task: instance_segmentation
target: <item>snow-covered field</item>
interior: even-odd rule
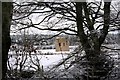
[[[35,68],[37,69],[37,68],[36,64],[40,66],[41,68],[43,65],[43,69],[49,69],[51,66],[56,64],[64,58],[65,58],[74,50],[76,46],[71,46],[70,49],[70,51],[56,52],[55,49],[51,49],[37,50],[37,51],[36,53],[32,52],[31,55],[32,55],[31,58],[28,54],[28,53],[25,53],[24,54],[23,56],[22,54],[23,54],[22,52],[19,52],[17,55],[15,51],[9,51],[9,55],[8,58],[9,56],[9,60],[10,68],[11,66],[14,70],[17,66],[17,69],[19,69],[19,65],[20,63],[24,63],[25,60],[25,63],[23,69],[29,70],[33,69],[32,70]],[[119,57],[118,55],[114,55],[119,53],[115,52],[117,53],[113,52],[110,52],[110,53],[112,56],[113,57],[116,59],[120,58]],[[110,47],[115,49],[115,48],[119,48],[120,46],[118,47],[118,44],[117,47],[115,46],[117,45],[107,45],[107,47]],[[45,55],[45,53],[51,53],[54,55],[49,54],[51,55]],[[34,67],[34,68],[31,68],[31,66]],[[42,56],[41,54],[42,52]],[[25,55],[26,54],[27,54],[28,55]],[[18,62],[18,66],[17,64]]]
[[[73,52],[75,48],[75,45],[73,49],[73,47],[70,47],[70,51],[56,52],[55,49],[47,49],[39,50],[41,49],[37,50],[37,52],[36,53],[32,52],[31,55],[31,57],[28,52],[24,53],[20,52],[19,51],[17,55],[15,51],[9,51],[9,62],[10,66],[12,69],[16,69],[18,70],[20,69],[20,65],[21,63],[23,64],[25,60],[25,63],[23,67],[22,66],[22,70],[33,70],[37,71],[39,67],[42,68],[47,71],[53,67],[51,66],[53,66],[60,62],[62,59],[67,58],[67,56]],[[118,75],[119,75],[119,70],[118,70],[120,67],[120,54],[119,50],[117,51],[115,50],[111,51],[113,50],[102,48],[105,50],[107,50],[106,55],[110,56],[111,58],[109,59],[114,59],[114,67],[112,72],[111,75],[114,75],[114,73]],[[84,70],[82,67],[80,71],[80,68],[77,66],[73,66],[75,67],[71,67],[67,73],[67,71],[65,72],[64,71],[62,72],[61,70],[57,71],[58,70],[57,68],[55,73],[55,71],[50,73],[50,75],[54,75],[54,73],[58,76],[60,76],[65,73],[66,74],[69,74],[66,76],[70,78],[73,77],[71,78],[75,77],[72,75],[78,75],[79,77],[78,73],[79,73],[81,74],[79,75],[84,74]],[[115,44],[111,45],[102,45],[104,46],[115,49],[120,49],[120,46],[118,45],[114,45]],[[59,68],[61,69],[62,68],[65,68],[64,65],[63,66],[64,67],[60,66]],[[51,54],[47,55],[45,54],[47,53],[52,53],[52,56]],[[75,59],[73,58],[69,59],[71,60]],[[108,80],[113,80],[112,78]],[[28,55],[25,55],[26,53]],[[67,66],[67,64],[66,64],[65,66]],[[120,79],[115,79],[118,80]],[[24,55],[22,55],[23,53]],[[68,64],[69,65],[69,62]],[[8,68],[9,70],[9,67]]]
[[[19,52],[19,54],[15,54],[17,53],[14,51],[9,51],[9,56],[8,54],[9,59],[9,63],[11,68],[13,69],[17,68],[18,70],[20,68],[19,64],[20,66],[20,63],[24,63],[25,60],[25,63],[23,69],[26,70],[35,70],[35,67],[37,70],[37,66],[35,65],[39,65],[39,66],[44,68],[42,69],[48,69],[54,65],[56,64],[63,59],[67,57],[70,52],[70,51],[57,52],[56,53],[54,49],[50,50],[38,50],[37,53],[32,52],[30,57],[30,54],[29,56],[28,53],[25,53]],[[43,55],[45,54],[40,55],[39,53],[55,53],[52,55]],[[21,55],[23,54],[25,55]],[[26,56],[25,54],[27,54]]]
[[[24,66],[25,66],[25,69],[31,69],[29,70],[33,69],[29,67],[33,67],[37,68],[38,67],[34,65],[37,64],[41,66],[43,66],[44,69],[46,69],[52,66],[53,65],[57,64],[60,60],[67,57],[67,54],[61,55],[63,54],[59,54],[55,55],[32,55],[32,57],[27,56],[27,58],[26,62]],[[21,61],[22,63],[22,59],[23,59],[24,61],[25,60],[25,56],[24,55],[24,59],[23,58],[22,56],[15,56],[17,55],[12,56],[10,59],[9,57],[9,61],[12,68],[13,66],[14,70],[16,68],[15,63],[17,62],[17,58],[19,60],[18,63],[19,65]],[[37,60],[38,58],[39,62]],[[19,66],[18,67],[19,69]]]
[[[56,50],[54,49],[39,49],[35,51],[37,52],[32,52],[31,51],[30,56],[28,52],[20,51],[21,50],[17,51],[17,49],[15,50],[10,50],[8,54],[9,54],[8,57],[9,58],[8,63],[8,69],[20,69],[20,64],[24,65],[23,66],[22,69],[25,70],[34,70],[39,68],[37,67],[43,67],[43,69],[48,69],[59,62],[63,59],[67,57],[77,46],[69,46],[69,49],[71,50],[67,51],[62,51],[56,52]],[[21,47],[17,46],[18,49]]]

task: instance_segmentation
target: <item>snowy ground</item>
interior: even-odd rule
[[[24,63],[24,68],[22,69],[29,70],[34,70],[34,68],[31,68],[31,66],[36,68],[37,70],[37,68],[36,64],[42,67],[43,65],[43,69],[48,69],[59,62],[60,61],[68,56],[72,50],[71,48],[70,51],[61,51],[63,52],[59,51],[61,52],[56,52],[55,49],[48,49],[46,50],[37,50],[37,53],[32,52],[31,55],[33,56],[31,57],[27,54],[29,53],[25,53],[20,52],[16,54],[16,52],[14,51],[9,51],[9,57],[8,55],[9,59],[9,63],[11,68],[14,69],[17,67],[18,70],[20,68],[19,65],[16,65],[17,63],[20,64],[22,62],[23,64],[26,59],[25,65]],[[46,53],[51,53],[54,55],[43,55]],[[25,54],[26,54],[28,55],[26,56]],[[42,56],[41,54],[42,52]],[[23,53],[24,55],[22,55]]]
[[[22,55],[15,55],[15,52],[14,51],[10,51],[9,54],[10,59],[9,57],[10,66],[14,69],[17,67],[16,63],[18,59],[18,64],[20,64],[21,61],[22,63],[22,58],[24,62],[25,59],[27,59],[24,65],[23,69],[26,70],[35,70],[34,68],[38,69],[37,68],[37,66],[35,64],[39,65],[40,63],[40,67],[44,66],[43,67],[44,70],[48,70],[50,68],[54,65],[61,61],[63,59],[67,57],[73,50],[72,48],[70,51],[58,52],[56,52],[55,49],[48,49],[46,50],[37,50],[37,53],[33,53],[32,51],[31,55],[32,53],[32,57],[31,58],[28,54],[26,58],[25,57],[26,56],[22,57]],[[114,74],[120,75],[120,71],[119,73],[120,67],[120,54],[119,50],[118,53],[116,50],[116,53],[113,49],[113,53],[110,49],[110,52],[107,53],[113,58],[115,62],[114,67],[116,67],[112,70],[115,71],[111,74],[115,75]],[[112,44],[114,45],[103,45],[108,47],[110,48],[119,49],[120,49],[120,46],[118,45]],[[52,55],[43,55],[46,53],[55,53]],[[111,79],[113,78],[109,79],[105,79],[108,80],[112,80],[115,78]],[[43,53],[41,56],[40,53]],[[17,69],[19,69],[19,65],[18,67]],[[75,71],[74,69],[73,73]],[[118,78],[120,76],[116,77]],[[38,55],[33,55],[36,54]],[[118,80],[119,80],[119,79],[115,79]],[[109,50],[108,48],[107,50]],[[12,54],[12,58],[11,56]],[[119,72],[116,72],[117,71]]]
[[[57,64],[62,59],[67,57],[67,54],[64,54],[64,55],[58,54],[58,55],[32,55],[32,61],[31,61],[31,58],[29,56],[27,56],[27,60],[25,64],[26,67],[25,69],[29,69],[30,68],[30,65],[37,68],[37,66],[34,65],[34,63],[36,64],[40,64],[40,66],[43,66],[44,69],[46,69],[49,68],[51,66]],[[16,55],[12,56],[12,58],[9,58],[9,62],[10,62],[11,67],[15,68],[16,66],[15,66],[15,63],[17,62],[17,59],[19,59],[19,62],[18,63],[20,63],[22,61],[22,56],[15,56]],[[37,58],[39,59],[39,63],[37,62]],[[24,60],[25,60],[25,57],[24,57]],[[36,56],[38,56],[36,57]],[[18,58],[16,59],[16,58]],[[32,61],[34,61],[32,62]],[[33,63],[33,62],[35,62]],[[19,68],[19,67],[18,68]],[[31,69],[30,70],[31,70]]]
[[[31,59],[29,55],[27,55],[27,58],[25,55],[21,55],[19,54],[24,54],[22,52],[18,52],[20,53],[18,54],[17,55],[15,51],[9,51],[9,63],[12,68],[15,69],[17,65],[16,64],[16,63],[20,64],[20,62],[24,62],[25,59],[27,59],[24,65],[25,65],[24,68],[25,69],[29,70],[30,69],[31,70],[30,66],[31,68],[31,66],[36,68],[38,67],[34,64],[37,64],[41,66],[43,66],[44,69],[47,69],[53,65],[57,64],[58,62],[64,58],[66,58],[75,48],[76,47],[78,46],[70,46],[70,51],[56,52],[55,49],[49,49],[37,50],[37,52],[36,53],[32,52],[31,55],[32,55]],[[120,46],[118,45],[112,44],[114,45],[103,45],[105,46],[116,49],[116,48],[120,48]],[[114,51],[113,53],[111,52],[109,53],[113,55],[111,56],[114,57],[116,59],[120,58],[117,56],[119,55],[114,55],[112,54],[117,54],[117,52],[115,53]],[[51,55],[44,55],[44,54],[48,53]],[[37,57],[38,59],[40,61],[37,61]],[[27,54],[29,53],[24,53],[26,54]],[[52,53],[53,55],[50,54]],[[19,70],[19,65],[18,68]],[[41,54],[42,52],[42,56]],[[33,67],[32,69],[34,69]],[[38,55],[35,55],[36,54]]]

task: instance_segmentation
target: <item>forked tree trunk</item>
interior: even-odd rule
[[[10,2],[2,2],[2,79],[5,80],[7,69],[7,67],[8,53],[11,43],[10,34],[10,29],[12,14],[12,3]]]
[[[87,75],[84,75],[84,79],[87,80],[100,80],[100,78],[106,76],[111,68],[112,67],[107,66],[110,65],[105,63],[109,63],[109,59],[108,61],[106,57],[103,53],[101,56],[101,51],[100,49],[101,45],[104,41],[108,32],[109,26],[110,16],[109,18],[110,14],[110,2],[106,3],[105,2],[104,9],[104,25],[102,34],[99,39],[98,36],[97,36],[93,34],[92,34],[91,38],[93,45],[91,45],[91,43],[86,34],[85,33],[83,26],[83,9],[84,7],[84,11],[88,26],[90,27],[88,27],[89,31],[95,30],[94,29],[92,23],[91,21],[90,23],[89,12],[88,14],[86,3],[78,2],[76,4],[76,18],[78,33],[78,35],[77,35],[80,39],[80,41],[84,50],[86,54],[85,60],[87,61],[83,64],[87,66],[85,70],[87,73]],[[91,69],[86,69],[89,68]]]

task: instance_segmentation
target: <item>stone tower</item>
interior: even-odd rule
[[[69,51],[69,42],[66,38],[62,37],[57,37],[55,41],[55,47],[57,52],[60,51]]]

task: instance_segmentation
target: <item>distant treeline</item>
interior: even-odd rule
[[[39,34],[35,35],[30,34],[32,35],[11,35],[11,38],[12,44],[21,44],[21,45],[26,41],[30,41],[33,43],[31,44],[38,45],[51,45],[55,43],[55,38],[59,36],[52,37],[55,35],[45,35],[41,34],[43,35],[37,35]],[[104,43],[109,44],[109,43],[112,44],[110,43],[114,44],[115,43],[120,44],[120,33],[118,34],[108,34],[106,38]],[[79,43],[79,41],[77,37],[72,35],[61,35],[58,37],[63,37],[67,38],[71,46],[74,45],[78,45]]]
[[[30,41],[35,45],[51,45],[55,43],[55,38],[57,37],[59,36],[50,35],[34,35],[30,34],[32,35],[11,35],[11,38],[12,44],[22,44],[20,45],[24,44],[25,41]],[[72,45],[77,45],[78,44],[78,40],[76,36],[70,35],[58,35],[60,36],[58,37],[63,37],[67,38],[71,46]]]

